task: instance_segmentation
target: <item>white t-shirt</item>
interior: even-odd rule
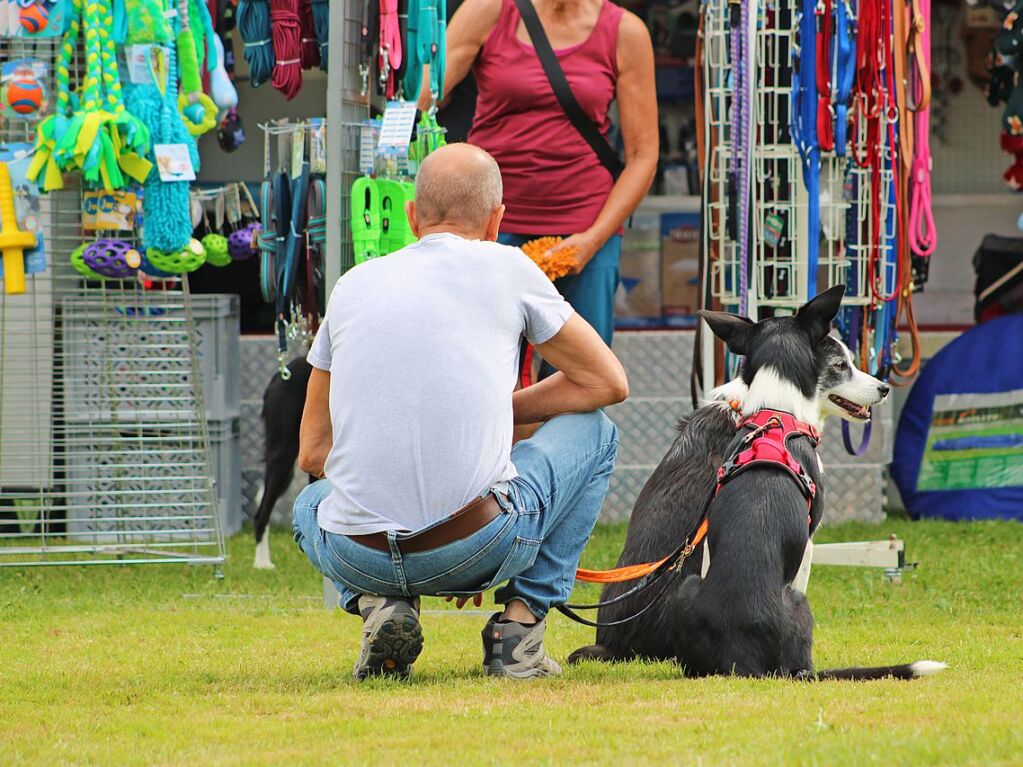
[[[490,242],[470,241],[452,234],[433,234],[391,255],[363,263],[341,276],[332,291],[325,316],[308,356],[311,366],[331,372],[329,403],[334,442],[324,468],[334,490],[319,507],[318,516],[321,528],[340,534],[366,534],[383,530],[420,530],[517,476],[510,458],[513,426],[512,400],[521,335],[539,345],[558,333],[573,311],[538,267],[519,249]]]

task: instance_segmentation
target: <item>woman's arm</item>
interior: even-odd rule
[[[659,154],[659,143],[653,48],[646,26],[638,17],[626,11],[619,26],[617,52],[619,72],[616,88],[616,96],[625,150],[625,167],[612,189],[596,220],[587,230],[566,239],[556,249],[572,246],[578,247],[576,274],[622,225],[643,200],[655,176]]]
[[[502,6],[502,0],[465,0],[452,17],[446,31],[446,65],[444,81],[444,90],[445,98],[436,106],[440,107],[457,85],[463,81],[469,72],[476,57],[499,19]],[[422,90],[418,100],[418,108],[424,112],[429,110],[432,98],[429,87],[428,68],[425,67]]]

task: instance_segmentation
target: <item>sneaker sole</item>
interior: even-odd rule
[[[518,672],[510,671],[499,662],[494,662],[487,666],[486,671],[487,676],[501,677],[515,679],[530,679],[553,676],[558,676],[559,673],[538,667],[534,667]]]
[[[393,676],[401,678],[409,678],[411,667],[422,651],[424,642],[421,625],[416,618],[408,614],[394,616],[381,624],[371,642],[369,655],[365,663],[355,670],[354,676],[358,679],[365,679],[372,676]]]

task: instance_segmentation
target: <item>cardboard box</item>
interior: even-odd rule
[[[663,313],[666,323],[674,327],[695,325],[700,296],[699,269],[700,216],[696,213],[675,213],[661,215],[662,278],[663,292]]]
[[[657,327],[661,321],[661,257],[659,237],[659,215],[634,215],[632,226],[626,230],[623,240],[621,263],[621,279],[615,298],[616,328]]]

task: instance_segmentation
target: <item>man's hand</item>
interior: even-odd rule
[[[455,600],[456,609],[461,609],[471,600],[475,607],[479,607],[482,605],[483,593],[478,593],[470,597],[460,597],[456,598],[452,596],[447,596],[445,599],[446,603]]]
[[[575,265],[569,274],[578,275],[605,243],[589,232],[581,232],[568,237],[549,250],[547,254],[553,254],[571,248],[577,249],[574,257]]]

